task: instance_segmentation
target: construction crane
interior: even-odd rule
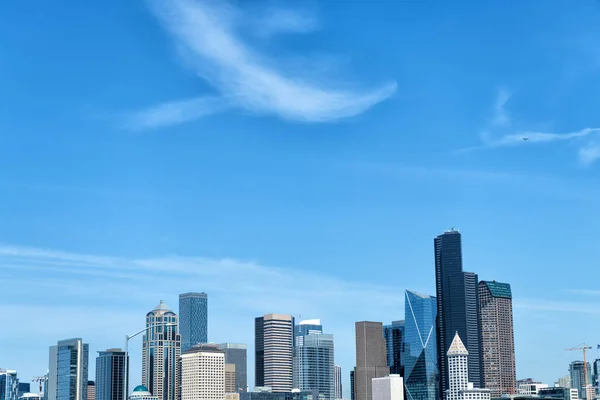
[[[587,362],[586,354],[587,350],[591,350],[593,348],[584,343],[583,343],[578,346],[578,347],[566,349],[566,351],[578,351],[582,350],[583,352],[583,360],[584,378],[586,391],[585,395],[587,400],[588,381],[588,377]]]
[[[39,382],[39,386],[40,400],[41,400],[42,395],[43,391],[43,383],[48,381],[48,374],[46,374],[42,376],[36,376],[32,377],[32,382]]]

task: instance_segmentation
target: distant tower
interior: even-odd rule
[[[273,392],[291,392],[293,384],[293,341],[294,319],[291,315],[281,314],[268,314],[261,317],[255,318],[255,386],[267,386],[271,387]]]
[[[317,391],[320,399],[329,400],[335,400],[334,363],[334,343],[333,334],[322,334],[322,327],[319,320],[308,320],[300,322],[296,329],[296,344],[294,348],[293,365],[293,381],[294,389],[298,389],[302,391]]]
[[[89,345],[85,343],[79,338],[58,341],[57,346],[51,346],[50,349],[48,381],[48,400],[87,400],[88,369]]]
[[[335,399],[337,400],[341,400],[343,391],[342,390],[342,379],[341,368],[339,365],[335,365],[334,368],[334,391]]]
[[[400,320],[398,321],[394,321],[388,325],[384,325],[383,330],[386,343],[386,354],[387,364],[390,368],[390,374],[398,374],[402,376],[403,372],[402,368],[403,364],[402,359],[402,348],[405,325],[405,320]]]
[[[93,381],[89,380],[87,384],[87,392],[88,400],[95,400],[96,398],[96,390],[95,381]],[[122,396],[121,399],[119,400],[122,400]]]
[[[142,367],[142,384],[155,396],[162,400],[179,400],[179,367],[178,360],[181,354],[181,340],[178,330],[178,319],[176,314],[161,300],[159,305],[153,310],[146,314],[146,326],[149,328],[143,338]],[[159,324],[175,324],[173,325],[161,325]]]
[[[490,389],[474,388],[473,383],[468,381],[469,371],[469,362],[468,364],[469,353],[460,338],[458,333],[456,333],[447,353],[449,374],[448,378],[449,384],[449,388],[446,394],[446,400],[490,400]]]
[[[125,386],[129,378],[125,376],[126,372],[126,359],[125,352],[120,349],[113,348],[105,351],[98,351],[99,355],[96,359],[96,369],[95,396],[96,400],[123,400],[125,393],[128,393],[128,388]]]
[[[182,353],[181,360],[181,400],[196,400],[200,399],[209,400],[221,400],[225,398],[225,370],[224,351],[213,345],[197,345]]]
[[[573,361],[570,365],[569,372],[570,370],[570,375],[571,387],[577,389],[581,399],[587,399],[586,393],[587,394],[585,386],[585,374],[588,373],[588,382],[592,382],[591,375],[591,370],[589,362],[584,366],[584,361]]]
[[[379,322],[371,322],[364,321],[355,323],[356,341],[356,367],[354,373],[354,400],[372,400],[372,379],[382,377],[389,375],[389,367],[387,366],[385,342],[383,335],[383,324]]]
[[[208,343],[208,301],[206,293],[199,293],[191,292],[179,295],[179,331],[181,335],[181,350],[185,351],[195,345],[199,344]]]
[[[247,348],[246,344],[230,343],[223,343],[218,346],[225,352],[225,364],[235,364],[235,392],[247,392]]]

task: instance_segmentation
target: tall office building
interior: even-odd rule
[[[127,367],[126,356],[125,352],[120,349],[112,348],[105,351],[99,351],[96,360],[96,369],[95,396],[96,400],[123,400],[128,392],[128,376],[126,376]]]
[[[142,361],[142,385],[149,389],[152,394],[162,400],[179,400],[179,384],[180,375],[178,360],[181,354],[181,338],[178,332],[178,316],[161,300],[159,305],[153,310],[146,314],[146,325],[148,329],[143,338]]]
[[[334,368],[334,396],[336,400],[341,400],[342,398],[343,393],[342,388],[342,379],[341,368],[339,365],[335,365]]]
[[[225,397],[225,356],[223,350],[214,345],[197,345],[182,353],[181,358],[181,400],[223,400]]]
[[[387,376],[379,378],[374,378],[372,382],[372,387],[373,395],[372,400],[404,400],[404,389],[403,378],[397,374],[391,374]]]
[[[48,378],[48,400],[87,400],[88,366],[89,346],[79,338],[60,340],[55,346],[50,347],[49,367]]]
[[[439,388],[437,349],[435,321],[437,313],[437,305],[435,297],[407,290],[405,294],[405,311],[406,321],[404,331],[404,351],[403,355],[404,369],[404,382],[407,400],[437,400]]]
[[[390,324],[383,327],[384,336],[386,343],[386,356],[387,364],[390,368],[390,374],[399,374],[400,376],[404,375],[402,366],[403,366],[402,358],[403,348],[402,350],[403,342],[403,337],[405,325],[405,320],[400,320],[398,321],[394,321]]]
[[[87,392],[88,400],[95,400],[96,398],[96,392],[95,381],[88,381],[87,386]]]
[[[469,380],[477,387],[481,387],[483,383],[482,377],[478,293],[478,279],[475,273],[463,272],[461,234],[456,230],[452,229],[436,237],[434,241],[436,276],[437,313],[437,333],[438,363],[440,379],[440,392],[444,394],[449,387],[448,376],[448,361],[446,354],[456,332],[462,338],[469,353]]]
[[[218,346],[225,352],[225,363],[235,365],[235,378],[236,392],[243,392],[247,391],[247,348],[246,344],[228,343],[223,343]]]
[[[13,370],[0,369],[0,400],[18,400],[19,385],[19,381],[17,377],[17,371]]]
[[[371,322],[364,321],[355,323],[356,335],[356,365],[354,373],[354,400],[372,400],[372,379],[377,378],[384,377],[389,374],[389,368],[386,361],[386,354],[385,341],[383,335],[383,324],[379,322]]]
[[[185,351],[195,345],[199,344],[208,343],[208,301],[206,293],[199,293],[191,292],[179,295],[179,330],[181,337],[181,351]]]
[[[516,377],[513,320],[511,288],[509,284],[492,281],[481,281],[479,285],[479,302],[480,316],[483,376],[485,388],[490,389],[492,397],[497,398],[504,394],[516,394]]]
[[[268,314],[255,319],[255,386],[266,386],[271,387],[273,392],[291,392],[293,384],[293,342],[294,320],[292,316],[283,314]]]
[[[585,386],[586,378],[585,374],[587,374],[587,379],[588,385],[592,384],[591,368],[589,362],[584,366],[584,361],[574,361],[570,364],[569,371],[570,373],[571,387],[577,389],[581,399],[592,400],[587,398],[586,388]]]
[[[225,363],[225,367],[224,371],[225,375],[225,393],[237,393],[238,391],[236,384],[236,364],[231,364]]]
[[[355,371],[353,370],[351,371],[350,372],[350,389],[351,393],[350,400],[355,400],[355,381],[354,376],[355,378]]]
[[[458,334],[456,333],[447,353],[449,377],[449,388],[446,393],[446,400],[490,400],[490,389],[474,388],[473,383],[469,382],[468,378],[469,374],[469,362],[468,364],[469,353]]]
[[[293,368],[293,387],[302,391],[309,391],[313,390],[317,391],[320,399],[329,400],[335,400],[334,363],[334,342],[333,335],[318,333],[301,335],[300,343],[294,347]]]
[[[310,334],[319,334],[323,333],[323,328],[320,319],[314,319],[310,320],[305,320],[301,321],[298,325],[295,325],[294,332],[294,346],[302,345],[303,336]]]

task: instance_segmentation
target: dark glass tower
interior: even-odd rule
[[[255,386],[260,387],[264,386],[264,317],[256,317],[255,320]]]
[[[236,387],[235,392],[247,392],[247,348],[246,344],[228,343],[223,343],[218,346],[225,352],[225,364],[235,364],[235,383]]]
[[[196,293],[192,292],[179,295],[179,329],[181,336],[181,352],[185,351],[195,345],[208,343],[208,321],[207,317],[208,311],[208,301],[206,293]]]
[[[403,340],[405,325],[404,319],[399,321],[394,321],[389,325],[384,325],[383,330],[384,337],[386,341],[386,354],[387,364],[390,368],[390,374],[398,374],[404,377],[402,360],[403,344]]]
[[[125,376],[126,366],[126,359],[125,352],[120,349],[109,349],[105,351],[100,351],[96,361],[96,378],[95,385],[96,387],[95,400],[123,400],[124,394],[128,392],[126,385],[128,380]]]
[[[448,362],[446,354],[456,333],[462,338],[469,353],[468,365],[469,373],[469,382],[473,383],[475,387],[483,387],[482,376],[479,313],[478,289],[477,275],[473,273],[464,273],[462,267],[462,253],[461,234],[456,230],[452,229],[434,239],[435,263],[436,273],[437,317],[437,353],[440,382],[440,393],[445,393],[449,387]]]

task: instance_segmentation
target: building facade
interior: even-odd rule
[[[0,400],[18,400],[19,396],[19,381],[17,377],[17,371],[13,370],[0,369]]]
[[[538,394],[539,390],[543,389],[548,388],[548,384],[544,384],[540,382],[534,380],[530,378],[525,379],[517,380],[517,391],[519,395],[525,395],[530,396]]]
[[[95,400],[96,398],[96,392],[95,381],[88,381],[87,386],[87,392],[88,400]],[[122,395],[121,399],[125,398]]]
[[[181,365],[181,400],[223,400],[226,392],[225,389],[225,352],[216,346],[210,345],[197,345],[182,353],[180,361]]]
[[[440,381],[440,393],[445,393],[449,389],[448,372],[448,361],[446,354],[452,342],[454,335],[458,332],[470,354],[469,361],[469,382],[473,383],[475,387],[483,386],[481,359],[478,289],[478,278],[475,273],[463,272],[462,253],[462,241],[461,234],[456,230],[452,229],[434,238],[435,267],[436,272],[437,322],[437,334],[438,362]]]
[[[88,367],[89,355],[89,346],[79,338],[76,338],[59,341],[56,346],[51,346],[50,350],[48,380],[48,400],[87,400]]]
[[[18,396],[19,398],[23,396],[26,393],[30,393],[31,391],[31,386],[29,382],[19,382],[18,385]]]
[[[398,321],[394,321],[390,324],[383,327],[383,331],[386,344],[386,356],[387,364],[390,369],[390,374],[398,374],[402,376],[404,375],[403,370],[402,353],[403,355],[403,340],[405,325],[405,320],[400,320]]]
[[[179,295],[179,330],[181,337],[181,351],[186,351],[194,345],[208,343],[208,299],[206,293],[189,292]]]
[[[300,343],[294,347],[293,368],[293,383],[294,389],[298,389],[302,391],[317,391],[321,400],[335,400],[334,364],[334,339],[332,334],[313,333],[301,335]]]
[[[435,297],[407,290],[405,294],[405,310],[406,320],[404,330],[404,351],[403,355],[404,371],[404,382],[407,400],[438,400],[439,386],[436,332],[435,326],[437,311],[437,305]]]
[[[354,373],[354,400],[372,400],[372,379],[383,377],[389,375],[389,367],[387,366],[385,341],[383,335],[383,324],[379,322],[362,321],[355,324],[356,344],[356,365]]]
[[[303,336],[310,334],[319,334],[323,333],[323,328],[320,319],[314,319],[310,320],[306,320],[300,321],[298,325],[295,325],[294,332],[294,346],[302,345]]]
[[[553,400],[578,400],[578,395],[576,389],[572,389],[564,387],[554,387],[552,388],[548,388],[540,389],[538,393],[540,399]]]
[[[293,367],[294,319],[292,316],[284,314],[268,314],[255,319],[255,386],[261,387],[266,386],[271,387],[273,392],[291,392],[293,384]]]
[[[120,349],[112,348],[105,351],[99,351],[96,360],[96,369],[95,396],[96,400],[121,400],[125,398],[125,394],[129,392],[127,385],[128,383],[126,353]],[[88,400],[90,399],[88,394]]]
[[[266,390],[259,391],[240,393],[240,400],[318,400],[319,398],[317,391],[302,391],[296,390],[289,392],[274,392]]]
[[[516,394],[516,376],[513,320],[511,288],[509,284],[492,281],[481,281],[479,285],[479,303],[481,332],[482,360],[484,387],[490,389],[492,397],[496,398],[504,394]]]
[[[404,389],[403,378],[397,374],[391,374],[385,377],[377,378],[372,379],[372,400],[404,400]]]
[[[569,369],[570,375],[571,387],[577,389],[581,399],[587,399],[586,380],[586,373],[588,386],[592,384],[592,379],[591,370],[589,362],[584,365],[584,361],[573,361],[570,365]]]
[[[218,346],[225,352],[225,362],[228,364],[235,364],[235,378],[236,392],[247,391],[247,348],[246,344],[228,343],[223,343]]]
[[[334,395],[335,399],[340,400],[342,399],[343,392],[342,387],[342,378],[341,367],[338,365],[334,365]]]
[[[236,364],[231,364],[225,363],[225,393],[237,393],[238,389],[236,385]]]
[[[446,393],[446,400],[491,400],[491,393],[489,389],[475,388],[472,382],[468,381],[469,373],[469,353],[457,332],[455,335],[447,353],[448,361],[448,365],[449,377],[448,375],[449,388]]]
[[[143,338],[142,359],[142,385],[149,389],[152,394],[162,400],[179,400],[179,385],[180,373],[178,360],[181,354],[181,338],[178,332],[178,316],[161,300],[159,305],[153,310],[146,314],[146,324],[147,330]]]
[[[129,400],[159,400],[158,396],[153,396],[146,387],[142,385],[138,385],[133,391],[129,397]]]

